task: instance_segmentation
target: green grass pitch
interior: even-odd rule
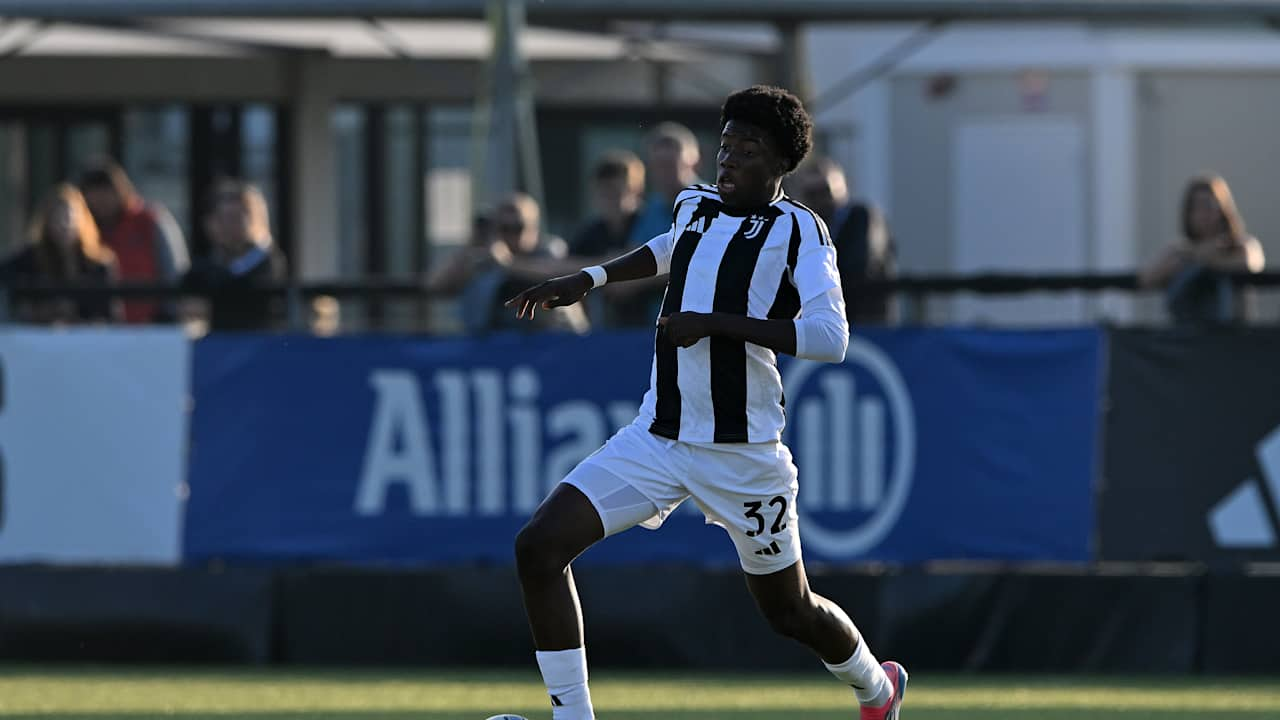
[[[536,672],[318,670],[240,669],[232,670],[145,668],[39,668],[14,666],[0,669],[0,717],[48,720],[149,720],[155,718],[273,720],[482,720],[501,711],[519,714],[534,720],[549,720],[550,709]],[[965,676],[914,673],[903,712],[905,720],[1066,720],[1210,719],[1280,718],[1280,678],[1232,679],[1176,678],[1100,678]],[[603,720],[846,720],[856,717],[851,691],[838,684],[818,667],[813,673],[796,675],[733,675],[690,672],[642,673],[604,669],[593,671],[592,690],[598,716]]]

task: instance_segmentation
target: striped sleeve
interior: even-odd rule
[[[800,245],[794,273],[794,280],[802,305],[832,289],[841,289],[841,280],[839,274],[835,249],[825,224],[816,214],[801,205],[794,205],[795,210],[791,215],[793,222],[797,223],[800,233]]]
[[[686,207],[686,201],[703,196],[706,191],[700,186],[695,185],[681,191],[675,201],[672,214],[672,224],[668,231],[652,238],[645,244],[654,255],[657,265],[657,275],[667,274],[670,270],[671,259],[678,234],[677,228],[680,224],[681,211]]]
[[[794,321],[796,330],[796,357],[824,362],[839,362],[844,359],[849,339],[849,329],[843,297],[839,289],[832,289],[823,294],[810,299],[802,306],[800,318]]]
[[[673,230],[669,230],[652,238],[646,244],[654,256],[657,267],[656,275],[663,275],[669,273],[674,245]]]

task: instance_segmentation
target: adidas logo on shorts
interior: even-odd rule
[[[772,541],[769,547],[763,548],[754,552],[755,555],[771,556],[780,554],[781,551],[776,541]]]

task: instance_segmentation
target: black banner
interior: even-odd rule
[[[1192,560],[1220,564],[1280,559],[1280,329],[1232,331],[1113,331],[1109,337],[1109,374],[1104,431],[1104,463],[1099,502],[1100,558],[1119,561]]]
[[[6,507],[5,498],[5,475],[4,446],[0,442],[0,530],[3,530],[5,523],[5,511]],[[3,411],[6,394],[5,383],[6,375],[5,377],[3,357],[0,357],[0,411]]]

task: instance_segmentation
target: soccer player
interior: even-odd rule
[[[812,123],[798,98],[783,89],[757,86],[731,94],[723,105],[716,185],[692,185],[676,196],[671,229],[616,260],[535,285],[509,300],[519,317],[580,301],[593,287],[670,273],[657,327],[651,384],[638,418],[577,467],[550,493],[515,539],[517,566],[540,669],[552,701],[554,720],[590,720],[594,717],[589,694],[581,613],[569,563],[596,541],[639,524],[653,530],[684,500],[691,498],[711,521],[725,529],[736,546],[750,592],[773,629],[811,648],[837,678],[853,687],[864,720],[896,720],[908,677],[898,662],[879,663],[843,609],[810,590],[802,562],[796,505],[797,471],[781,438],[784,422],[782,388],[775,353],[829,362],[842,362],[849,337],[835,252],[825,225],[813,212],[782,194],[780,181],[806,157],[811,147]]]

